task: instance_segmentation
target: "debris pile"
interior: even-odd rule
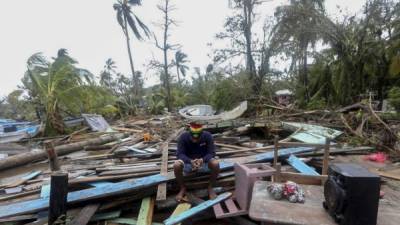
[[[176,159],[177,139],[185,131],[188,121],[182,119],[178,116],[170,115],[153,118],[139,117],[124,121],[116,121],[110,126],[104,119],[89,115],[83,115],[87,125],[68,135],[48,138],[31,138],[18,143],[9,143],[0,145],[0,154],[4,155],[0,160],[0,223],[5,222],[12,224],[44,224],[53,219],[69,224],[177,224],[182,223],[195,224],[205,220],[213,220],[212,224],[258,224],[249,213],[252,188],[256,177],[265,177],[268,181],[282,183],[289,181],[298,183],[299,191],[303,185],[322,185],[326,179],[329,162],[355,160],[366,165],[383,177],[390,177],[389,183],[395,185],[399,177],[393,168],[398,169],[395,165],[389,162],[375,164],[364,159],[364,155],[369,154],[375,148],[366,146],[352,146],[341,143],[341,135],[346,135],[346,129],[339,129],[337,119],[329,129],[325,123],[311,125],[303,123],[310,116],[318,114],[321,122],[321,114],[329,115],[325,112],[305,113],[301,116],[292,114],[289,120],[284,114],[266,119],[251,119],[239,118],[231,120],[211,120],[206,123],[205,129],[213,134],[216,148],[216,157],[220,163],[220,172],[215,190],[218,195],[216,199],[208,199],[207,189],[209,180],[209,174],[190,174],[184,178],[188,189],[184,204],[175,201],[175,196],[179,189],[173,171],[173,164]],[[54,190],[53,183],[56,178],[61,180],[66,178],[68,184],[65,209],[66,217],[51,218],[57,210],[49,210],[49,206],[56,196],[62,198],[62,190]],[[400,209],[398,203],[393,202],[400,194],[385,185],[385,197],[389,204]],[[241,174],[235,165],[249,165],[247,181],[238,185]],[[244,201],[240,202],[238,187],[249,190]],[[265,173],[266,168],[273,167],[275,172]],[[267,164],[251,166],[261,162]],[[56,204],[63,210],[62,205]]]

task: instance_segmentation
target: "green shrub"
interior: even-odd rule
[[[399,112],[400,110],[400,87],[394,87],[392,88],[391,88],[388,94],[389,99],[388,99],[390,104],[395,108],[395,110]]]
[[[323,98],[319,98],[317,99],[313,99],[307,104],[307,108],[308,110],[325,109],[327,107],[326,100]]]

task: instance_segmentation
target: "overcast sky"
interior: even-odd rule
[[[116,0],[0,0],[0,97],[6,95],[17,87],[26,69],[26,61],[28,57],[37,52],[42,52],[48,57],[55,56],[58,49],[66,48],[71,56],[79,61],[80,66],[89,70],[97,76],[101,70],[107,58],[115,59],[119,71],[129,75],[129,63],[124,36],[115,18],[115,12],[112,7]],[[215,34],[221,31],[225,19],[231,12],[228,8],[228,0],[171,0],[178,7],[172,16],[179,21],[179,27],[172,29],[172,42],[181,44],[183,51],[189,55],[190,62],[189,67],[205,68],[211,61],[206,54],[212,53],[206,44],[214,41]],[[151,59],[160,57],[160,51],[154,48],[152,41],[140,42],[132,41],[135,66],[138,70],[146,71],[144,66]],[[153,23],[161,19],[160,13],[155,7],[161,0],[142,0],[143,6],[133,9],[152,30],[158,32]],[[365,0],[326,0],[326,7],[329,14],[334,15],[338,14],[337,5],[351,13],[355,13],[360,10]],[[262,15],[273,15],[274,7],[289,2],[286,0],[277,0],[265,3],[259,11]],[[147,73],[146,86],[159,82],[158,78]]]

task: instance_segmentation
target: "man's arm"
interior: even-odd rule
[[[205,156],[203,157],[203,161],[204,163],[208,163],[214,156],[215,158],[215,147],[213,138],[211,134],[209,134],[207,138],[207,152]]]
[[[177,152],[177,158],[181,160],[186,164],[190,164],[191,163],[191,159],[186,155],[186,148],[184,142],[184,134],[182,134],[179,139],[178,141]]]

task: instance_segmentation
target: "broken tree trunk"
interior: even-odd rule
[[[49,161],[49,166],[51,171],[56,171],[60,170],[60,165],[58,159],[57,153],[54,147],[53,143],[49,142],[46,142],[45,145],[45,149],[47,153]]]
[[[82,149],[86,146],[93,145],[98,145],[103,144],[119,139],[124,138],[128,136],[128,134],[114,134],[96,138],[69,144],[59,146],[55,147],[57,155],[63,155],[78,151]],[[23,165],[40,160],[45,160],[47,157],[47,153],[42,150],[38,151],[34,151],[20,154],[12,156],[0,161],[0,171],[5,169],[12,168]]]

